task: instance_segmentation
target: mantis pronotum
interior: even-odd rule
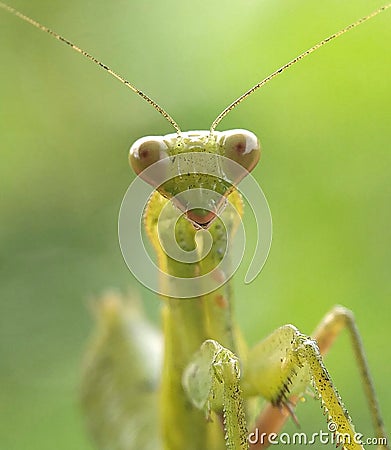
[[[189,407],[188,396],[193,401],[196,394],[192,393],[192,387],[187,389],[191,391],[186,395],[182,390],[182,374],[178,370],[176,374],[179,379],[169,381],[175,383],[175,389],[169,390],[163,386],[162,389],[166,396],[164,403],[172,405],[163,418],[163,422],[166,423],[165,442],[166,448],[172,449],[185,447],[186,448],[193,446],[193,448],[214,448],[210,443],[214,439],[220,439],[211,435],[216,434],[220,432],[219,416],[221,415],[221,404],[212,405],[215,412],[207,412],[215,416],[213,422],[206,422],[202,413],[195,407],[193,408]],[[241,412],[234,413],[235,408],[241,403],[238,400],[226,410],[227,420],[227,434],[229,438],[228,442],[229,448],[241,448],[240,445],[245,449],[247,445],[243,437],[244,432],[241,434],[239,430],[245,428],[241,420],[236,423],[232,420],[236,417],[241,417]],[[191,348],[186,350],[185,355],[189,363],[191,362],[192,354],[196,349],[201,346],[203,340],[207,338],[213,338],[218,340],[228,348],[235,349],[236,345],[233,338],[225,336],[218,337],[217,329],[219,324],[215,324],[204,336],[196,338],[195,342],[191,342],[191,329],[180,330],[176,330],[176,333],[184,332],[189,341],[189,345]],[[215,371],[219,367],[224,367],[227,359],[232,362],[234,376],[238,370],[237,364],[233,355],[229,354],[212,342],[208,342],[203,348],[207,360],[209,351],[213,355],[214,363]],[[264,347],[255,347],[254,352],[249,359],[250,361],[261,361],[264,354]],[[254,142],[254,137],[244,132],[240,132],[234,135],[234,140],[242,140]],[[197,222],[204,226],[208,224],[210,220],[206,221],[200,217],[200,213],[194,214],[189,217],[193,222]],[[194,303],[198,300],[180,300],[178,308],[182,308],[182,305],[187,304],[189,308],[198,308],[190,303]],[[188,369],[187,374],[197,372],[198,357],[193,361],[193,365]],[[253,389],[263,391],[262,387],[256,386],[247,387],[244,380],[242,389],[250,391]],[[179,428],[183,428],[181,433],[172,431],[173,423],[180,423]],[[187,428],[192,430],[197,439],[193,438],[189,441],[189,431],[185,429]],[[220,147],[229,146],[226,137],[223,141],[219,141]],[[156,144],[153,144],[151,148],[147,146],[146,153],[155,151]],[[270,414],[267,419],[261,418],[264,420],[263,425],[272,423]],[[275,398],[268,398],[278,403],[282,399],[278,393]],[[188,227],[186,231],[190,236],[193,231],[190,225],[182,225]],[[135,161],[133,164],[138,172],[140,172],[139,162]],[[159,153],[162,149],[162,141],[158,140],[158,147]],[[178,400],[170,397],[170,393],[174,392],[174,395],[180,397]],[[224,376],[220,374],[216,377],[220,381],[224,381]],[[179,361],[182,355],[180,351],[175,351]],[[286,407],[290,407],[288,401],[283,400],[280,404],[285,404]],[[171,367],[169,371],[171,376],[177,370]],[[181,335],[174,340],[177,342],[183,342]],[[222,446],[221,441],[217,441],[220,443],[214,445],[216,449]],[[297,340],[301,345],[302,336],[297,335]],[[257,157],[250,160],[250,169]],[[254,154],[257,154],[257,144],[254,144]],[[134,147],[133,158],[136,152],[140,147]],[[160,197],[155,196],[155,202],[161,201]],[[286,331],[288,334],[293,329],[285,329],[282,333]],[[165,188],[165,197],[170,195]],[[312,348],[311,345],[306,347],[309,352]],[[339,424],[339,422],[332,416],[332,420]],[[382,430],[378,430],[379,437],[382,433]],[[174,442],[175,438],[179,440],[179,443]],[[166,327],[172,331],[170,326],[166,325]],[[321,329],[319,337],[323,336]],[[223,301],[227,297],[223,294]],[[152,212],[148,217],[153,217]],[[230,386],[226,381],[225,385]],[[309,357],[314,362],[314,358]],[[211,400],[207,398],[207,403]],[[323,343],[324,347],[328,344]],[[150,225],[150,231],[153,226]],[[190,314],[196,314],[195,311]],[[200,323],[203,320],[201,316]],[[186,133],[182,134],[186,137]],[[166,333],[167,337],[170,333]],[[261,370],[258,366],[257,370]],[[239,202],[241,200],[234,200]]]

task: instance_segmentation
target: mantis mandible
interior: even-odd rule
[[[343,308],[336,308],[322,321],[311,339],[291,326],[282,327],[251,350],[246,350],[237,335],[230,313],[231,303],[229,288],[226,283],[217,291],[195,298],[164,298],[165,357],[161,382],[162,446],[167,449],[186,448],[223,448],[224,424],[227,448],[248,448],[248,432],[245,415],[249,415],[247,399],[261,395],[273,404],[259,415],[252,426],[269,433],[279,430],[285,418],[284,411],[293,409],[294,402],[302,395],[305,385],[312,381],[328,412],[328,419],[338,427],[338,431],[349,437],[350,442],[344,442],[345,448],[360,448],[360,444],[354,442],[354,429],[322,361],[321,354],[326,352],[341,328],[347,327],[352,334],[378,438],[386,438],[358,333],[351,313]],[[223,111],[212,124],[208,132],[182,132],[170,115],[148,96],[85,52],[58,35],[0,2],[1,7],[67,44],[102,67],[149,103],[169,121],[177,132],[176,136],[143,138],[131,147],[130,163],[139,176],[151,182],[156,191],[151,198],[145,216],[146,230],[158,255],[160,264],[176,276],[183,270],[183,276],[191,278],[216,266],[221,250],[219,246],[226,243],[217,239],[216,245],[203,261],[180,266],[163,254],[161,244],[157,239],[156,221],[161,211],[177,194],[187,190],[189,185],[214,191],[218,176],[202,178],[180,172],[172,176],[175,182],[159,183],[143,174],[145,168],[161,160],[173,160],[181,154],[188,154],[190,144],[192,152],[219,154],[235,160],[247,171],[251,171],[259,159],[260,147],[257,137],[246,130],[217,133],[215,129],[221,120],[244,99],[286,69],[328,42],[391,6],[387,5],[319,43],[247,91]],[[241,200],[235,189],[238,180],[224,180],[219,193],[224,202],[215,201],[193,209],[178,200],[175,204],[184,215],[177,224],[177,231],[185,238],[181,245],[188,251],[194,250],[195,234],[200,229],[208,229],[214,239],[219,235],[220,215],[224,214],[227,199],[237,210],[241,211]],[[235,229],[234,218],[227,217],[225,222]]]

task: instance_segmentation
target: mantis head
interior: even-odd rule
[[[260,157],[260,144],[258,139],[252,132],[240,129],[221,132],[194,131],[178,134],[170,134],[163,136],[151,136],[140,138],[131,146],[129,157],[130,164],[137,175],[153,186],[162,195],[173,202],[195,226],[206,228],[225,206],[227,197],[232,191],[240,180],[244,178],[256,165]]]

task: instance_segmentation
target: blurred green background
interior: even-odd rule
[[[54,40],[1,10],[0,15],[0,193],[1,220],[0,327],[0,448],[6,450],[49,450],[90,449],[79,411],[78,390],[82,353],[93,324],[88,311],[88,300],[113,287],[126,291],[130,287],[143,297],[151,319],[159,321],[159,300],[135,281],[123,262],[117,240],[117,216],[122,197],[133,176],[127,162],[127,150],[134,139],[149,134],[164,134],[173,130],[153,109],[101,70]],[[259,135],[265,152],[255,174],[270,203],[274,224],[274,239],[268,263],[253,285],[243,285],[244,269],[239,273],[235,283],[237,320],[252,344],[283,323],[292,323],[308,334],[331,305],[342,303],[355,311],[368,355],[386,424],[391,424],[390,355],[391,237],[390,66],[391,15],[388,11],[306,59],[253,96],[223,121],[218,129],[247,128]],[[245,0],[241,2],[212,1],[186,2],[176,1],[59,1],[13,0],[11,4],[82,46],[157,100],[185,129],[206,129],[217,114],[243,91],[317,41],[380,6],[382,0],[328,1]],[[344,334],[327,358],[328,367],[359,430],[372,437],[369,417],[348,340]],[[303,430],[310,432],[326,428],[318,403],[310,399],[297,412]]]

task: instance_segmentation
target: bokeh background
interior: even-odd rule
[[[87,302],[109,288],[132,289],[143,297],[150,319],[159,322],[159,300],[135,281],[123,262],[117,240],[117,215],[124,192],[134,176],[127,165],[127,151],[133,140],[144,135],[172,132],[170,126],[147,104],[89,62],[41,32],[0,10],[0,214],[0,448],[6,450],[48,450],[91,449],[79,410],[78,391],[82,354],[93,325]],[[248,341],[252,344],[283,323],[292,323],[308,334],[331,305],[342,303],[354,310],[364,340],[386,424],[391,425],[390,360],[391,235],[390,68],[391,17],[389,11],[319,51],[251,97],[221,123],[219,129],[247,128],[259,134],[265,151],[255,174],[269,201],[274,221],[274,240],[267,266],[252,285],[243,285],[244,268],[238,275],[235,283],[237,319]],[[325,1],[246,0],[239,2],[201,0],[197,2],[166,1],[12,0],[12,5],[79,44],[144,90],[168,110],[184,129],[207,129],[215,116],[240,93],[314,43],[381,5],[381,0]],[[328,367],[360,431],[372,436],[368,413],[347,336],[343,335],[327,358]],[[318,403],[310,399],[296,411],[304,431],[313,432],[326,428]]]

